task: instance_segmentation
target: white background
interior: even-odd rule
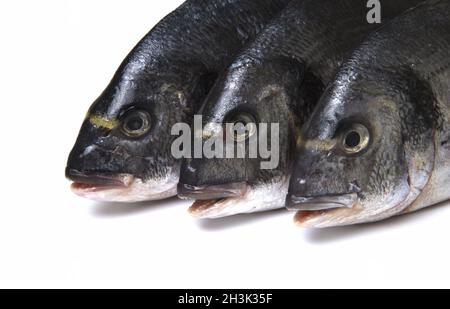
[[[438,207],[378,224],[327,230],[303,230],[294,226],[291,213],[285,211],[204,222],[194,220],[186,212],[188,203],[175,200],[135,205],[116,205],[98,204],[80,199],[71,193],[64,174],[66,160],[88,107],[106,86],[118,66],[129,51],[159,20],[182,2],[174,0],[82,1],[57,0],[51,1],[3,1],[0,5],[0,77],[1,131],[0,162],[1,169],[0,232],[0,287],[81,288],[271,288],[422,287],[450,287],[450,205]]]

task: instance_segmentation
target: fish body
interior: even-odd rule
[[[247,151],[245,158],[237,159],[196,159],[184,160],[179,187],[179,196],[198,200],[189,211],[198,218],[217,218],[236,214],[270,210],[284,207],[291,173],[293,169],[298,129],[308,118],[327,85],[331,82],[339,67],[351,50],[360,44],[368,34],[382,25],[367,22],[367,1],[355,0],[293,0],[281,15],[268,25],[248,47],[239,55],[226,72],[222,74],[208,96],[201,112],[205,128],[232,123],[246,123],[250,118],[257,124],[279,124],[279,140],[274,136],[269,137],[268,144],[279,144],[279,165],[275,168],[261,170],[262,157],[250,158]],[[384,22],[389,20],[422,1],[404,1],[381,1],[381,10]],[[210,137],[215,132],[202,132],[204,136]]]
[[[302,130],[302,142],[295,171],[291,181],[287,203],[288,208],[297,211],[296,222],[302,226],[319,228],[379,221],[393,216],[411,212],[446,201],[450,198],[450,2],[431,0],[409,11],[374,33],[363,42],[344,63],[336,78],[327,90],[310,119]]]
[[[175,195],[179,177],[180,161],[171,156],[171,127],[177,123],[190,123],[194,112],[200,106],[219,73],[229,64],[240,49],[263,29],[265,25],[285,7],[290,0],[189,0],[161,21],[133,50],[123,62],[107,88],[92,105],[83,124],[78,138],[67,162],[66,176],[74,182],[72,189],[78,195],[95,200],[106,201],[133,202],[167,198]]]

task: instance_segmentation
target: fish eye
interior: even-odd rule
[[[242,113],[237,113],[233,115],[226,122],[226,124],[232,124],[226,127],[230,131],[226,133],[230,135],[235,142],[241,142],[245,141],[251,137],[257,132],[256,121],[254,117],[250,114],[241,112]]]
[[[151,125],[151,121],[150,116],[146,111],[140,110],[132,110],[127,113],[123,119],[122,124],[122,130],[125,135],[132,137],[138,137],[143,135],[147,133],[150,129]]]
[[[364,125],[358,124],[354,124],[348,129],[344,131],[341,141],[341,145],[344,151],[348,154],[355,154],[359,153],[368,147],[370,140],[370,134],[368,129]]]

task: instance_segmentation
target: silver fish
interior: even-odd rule
[[[289,180],[295,161],[295,147],[298,129],[310,115],[328,83],[332,81],[339,67],[351,50],[360,44],[367,34],[381,26],[367,22],[367,16],[370,11],[367,7],[367,0],[295,0],[262,32],[258,36],[254,43],[249,45],[237,58],[227,71],[221,76],[208,97],[204,106],[200,112],[203,117],[205,128],[232,123],[279,124],[279,164],[277,168],[266,170],[260,168],[263,158],[227,159],[202,159],[186,160],[183,164],[179,188],[179,196],[198,200],[189,210],[193,215],[200,218],[216,218],[243,213],[248,213],[283,208],[288,190]],[[382,20],[387,21],[422,1],[399,0],[401,1],[381,1]],[[210,138],[214,130],[205,129],[204,135]]]
[[[343,65],[335,80],[328,89],[302,132],[297,166],[291,181],[287,203],[289,209],[297,211],[296,222],[301,226],[319,228],[372,222],[411,212],[446,201],[450,198],[450,0],[431,0],[399,17],[369,37],[362,44]]]
[[[179,122],[190,123],[194,112],[199,108],[219,73],[224,70],[241,48],[253,38],[275,16],[286,6],[289,0],[188,0],[159,23],[133,50],[120,67],[110,84],[91,107],[67,163],[66,176],[73,181],[72,189],[76,194],[90,199],[102,201],[132,202],[163,199],[176,195],[181,162],[171,155],[171,128]]]

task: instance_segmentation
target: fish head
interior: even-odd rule
[[[189,210],[197,218],[216,218],[283,207],[288,181],[288,170],[292,165],[294,154],[289,151],[295,149],[296,119],[293,107],[300,90],[303,67],[295,61],[282,59],[261,61],[253,59],[241,58],[218,81],[210,93],[202,110],[203,122],[202,131],[195,136],[203,138],[203,147],[213,138],[224,141],[225,146],[220,152],[222,157],[205,157],[183,160],[178,193],[180,197],[198,200]],[[230,131],[231,126],[240,124],[248,128],[242,132]],[[261,149],[269,149],[268,153],[262,154]],[[243,149],[240,157],[237,149]],[[235,148],[228,152],[230,146]]]
[[[176,195],[176,188],[179,177],[180,162],[171,156],[171,129],[174,124],[189,121],[193,107],[190,103],[199,98],[206,92],[204,83],[188,71],[178,72],[171,69],[169,74],[150,74],[144,69],[137,69],[128,65],[124,68],[120,69],[111,83],[91,107],[83,124],[77,140],[69,157],[66,170],[66,177],[73,181],[72,189],[76,194],[86,198],[99,201],[134,202],[163,199]]]
[[[430,120],[420,102],[427,102],[431,99],[427,87],[412,78],[413,74],[404,74],[383,72],[360,75],[352,71],[344,70],[327,90],[318,105],[312,116],[303,128],[298,141],[298,150],[297,163],[291,180],[286,204],[289,210],[298,211],[296,221],[300,226],[317,228],[348,225],[378,221],[402,213],[418,196],[430,177],[434,160],[433,132]]]

